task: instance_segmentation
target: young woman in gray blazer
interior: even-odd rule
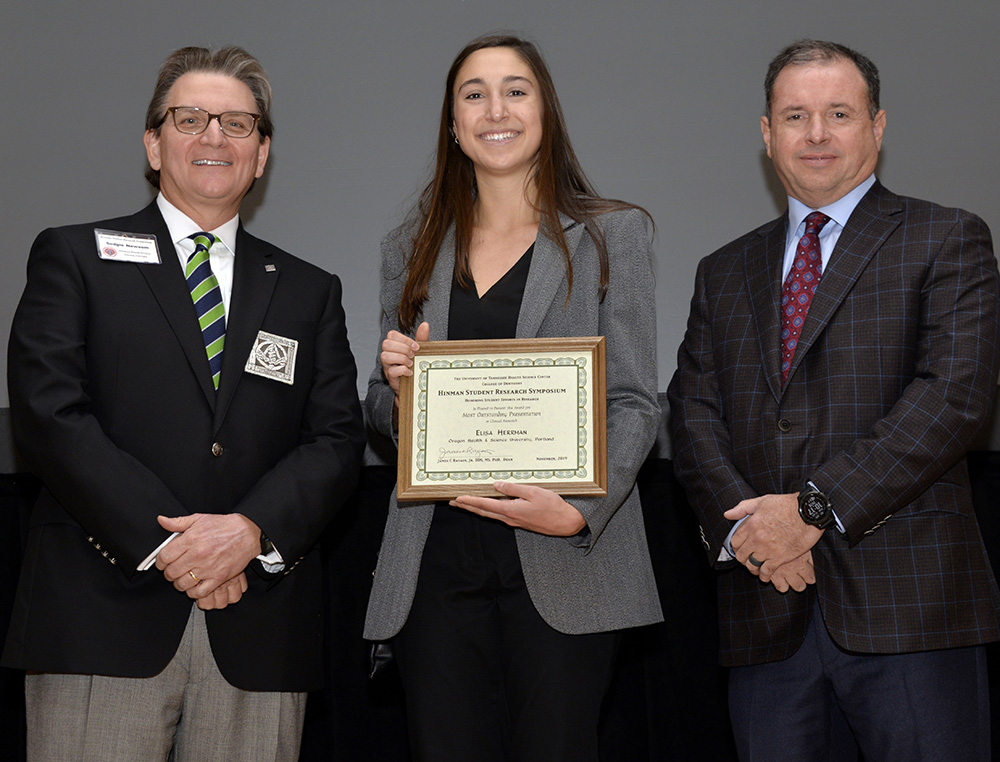
[[[381,301],[384,339],[366,399],[368,418],[383,435],[397,435],[399,377],[412,374],[412,355],[423,340],[592,336],[606,336],[608,496],[565,499],[541,486],[498,482],[503,499],[463,496],[449,503],[400,504],[392,497],[367,616],[365,637],[379,642],[391,639],[406,690],[411,745],[416,759],[432,761],[596,760],[598,713],[612,673],[618,630],[661,621],[662,615],[648,553],[635,478],[654,440],[658,422],[654,302],[648,214],[633,205],[596,196],[573,154],[549,72],[534,45],[514,37],[490,36],[474,40],[456,57],[447,77],[434,174],[409,222],[388,235],[382,245]]]

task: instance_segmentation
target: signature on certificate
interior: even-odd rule
[[[471,459],[480,458],[493,455],[493,450],[489,449],[482,449],[471,447],[452,449],[439,447],[438,462],[443,463],[467,461]]]

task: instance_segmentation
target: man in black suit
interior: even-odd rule
[[[43,231],[29,256],[27,284],[12,326],[9,354],[11,408],[17,449],[44,485],[32,514],[22,573],[3,664],[26,670],[29,758],[50,760],[183,759],[294,760],[297,756],[306,692],[321,685],[321,575],[315,542],[356,481],[364,438],[338,278],[246,233],[237,216],[243,197],[264,171],[272,135],[270,85],[257,60],[241,49],[183,48],[163,63],[148,112],[144,140],[157,199],[136,215]]]
[[[990,751],[984,644],[998,638],[998,593],[973,511],[965,453],[991,410],[1000,364],[997,267],[988,227],[974,214],[892,194],[874,176],[886,120],[879,106],[879,73],[869,58],[838,44],[808,40],[790,46],[772,61],[765,82],[767,109],[760,122],[765,146],[788,195],[788,213],[729,244],[700,262],[688,328],[669,390],[677,472],[700,519],[706,551],[719,573],[720,659],[730,670],[730,710],[741,760],[856,760],[856,742],[868,760],[989,760]]]

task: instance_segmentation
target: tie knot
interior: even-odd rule
[[[213,234],[205,232],[197,232],[188,237],[194,241],[196,248],[196,252],[200,249],[209,250],[211,247],[217,240]]]
[[[817,234],[831,219],[825,214],[818,211],[813,211],[805,218],[806,224],[806,232],[810,232]]]

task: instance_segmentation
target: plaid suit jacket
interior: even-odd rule
[[[705,258],[699,265],[689,322],[669,391],[677,473],[700,520],[705,549],[714,564],[732,525],[722,513],[747,497],[798,492],[809,479],[828,495],[847,532],[828,529],[813,551],[817,582],[803,593],[780,594],[731,561],[718,577],[722,664],[747,665],[787,658],[801,645],[816,595],[832,638],[845,649],[863,653],[896,653],[966,646],[998,639],[998,594],[971,503],[965,451],[991,409],[1000,366],[997,266],[987,225],[973,214],[891,194],[877,182],[858,205],[841,235],[815,295],[784,390],[781,383],[779,325],[780,276],[788,216],[758,228]]]

